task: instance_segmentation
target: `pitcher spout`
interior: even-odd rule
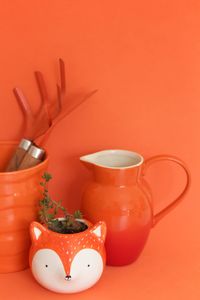
[[[94,164],[95,164],[94,157],[93,159],[94,154],[88,154],[90,155],[85,155],[80,157],[80,160],[83,164],[85,166],[89,169],[91,170]]]

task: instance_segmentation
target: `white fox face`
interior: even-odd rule
[[[56,292],[65,293],[70,293],[79,292],[88,288],[95,284],[99,279],[103,271],[103,262],[100,254],[96,250],[90,249],[84,249],[78,252],[75,256],[72,262],[69,275],[66,275],[61,259],[55,251],[50,249],[42,249],[37,251],[32,261],[32,271],[34,276],[40,284],[49,289]]]
[[[31,232],[33,242],[30,253],[30,261],[32,272],[36,280],[44,287],[55,292],[64,293],[73,293],[82,291],[91,287],[98,281],[102,274],[105,262],[105,253],[104,242],[106,230],[105,224],[102,222],[84,232],[78,234],[66,235],[53,233],[46,229],[40,224],[36,222],[33,222]]]

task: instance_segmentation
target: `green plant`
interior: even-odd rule
[[[84,223],[76,219],[82,219],[82,213],[78,210],[73,213],[75,214],[71,214],[67,212],[66,208],[62,206],[62,202],[60,201],[56,201],[52,200],[49,194],[47,184],[48,186],[48,183],[52,178],[51,174],[46,172],[45,172],[42,177],[43,181],[39,183],[43,188],[43,197],[39,202],[39,214],[40,222],[50,229],[50,230],[61,233],[73,233],[80,232],[86,229],[88,227]],[[56,218],[59,213],[60,218]]]

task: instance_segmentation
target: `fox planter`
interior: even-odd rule
[[[52,291],[59,293],[74,293],[82,291],[91,287],[100,279],[105,265],[105,260],[106,258],[104,244],[106,233],[106,226],[104,222],[99,222],[94,226],[86,221],[85,222],[88,227],[85,231],[73,234],[62,234],[51,231],[39,223],[37,222],[31,222],[30,231],[32,241],[32,245],[30,251],[30,266],[34,277],[42,286]]]

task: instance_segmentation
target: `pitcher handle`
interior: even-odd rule
[[[177,198],[173,201],[166,207],[156,214],[154,216],[153,223],[153,227],[159,221],[167,214],[179,204],[183,198],[183,197],[187,192],[190,185],[191,179],[190,173],[186,165],[183,161],[178,158],[174,156],[168,155],[157,155],[159,156],[155,156],[148,159],[144,162],[143,173],[143,175],[145,175],[147,170],[153,163],[161,161],[165,161],[165,160],[174,162],[179,165],[183,168],[186,174],[186,184],[183,190]]]

